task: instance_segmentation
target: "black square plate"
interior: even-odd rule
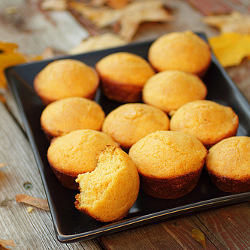
[[[40,126],[40,115],[44,108],[40,100],[35,93],[33,87],[33,80],[36,74],[53,60],[46,60],[33,63],[20,65],[9,68],[5,71],[8,81],[9,87],[20,109],[26,132],[30,141],[42,178],[50,207],[57,237],[62,242],[71,242],[91,239],[111,233],[117,232],[150,222],[186,213],[233,203],[249,200],[250,196],[250,192],[239,194],[231,194],[220,191],[211,183],[205,171],[203,172],[199,181],[195,189],[185,196],[174,200],[165,200],[153,198],[148,196],[140,191],[138,198],[126,217],[122,220],[114,223],[103,223],[96,221],[88,216],[81,213],[74,207],[75,195],[77,192],[66,188],[61,185],[53,173],[47,161],[46,155],[49,144]],[[238,114],[240,123],[238,131],[238,135],[245,135],[250,136],[250,105],[220,65],[214,56],[211,65],[206,75],[203,79],[207,87],[208,91],[207,99],[232,107],[234,111]],[[152,42],[147,42],[132,44],[126,46],[62,58],[72,58],[82,61],[91,66],[95,66],[96,62],[105,56],[112,53],[123,51],[135,53],[147,59],[147,53]],[[99,91],[96,96],[95,100],[102,106],[106,114],[121,104],[109,100],[103,96]],[[199,34],[204,40],[206,36]]]

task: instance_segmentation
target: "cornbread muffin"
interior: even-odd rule
[[[74,130],[82,129],[86,129],[101,130],[102,126],[105,116],[104,112],[99,104],[91,100],[85,98],[79,97],[69,97],[50,103],[43,111],[40,119],[42,128],[45,133],[49,139],[66,134]]]
[[[150,47],[148,53],[148,59],[151,64],[155,70],[159,72],[166,70],[180,70],[199,75],[200,76],[204,75],[208,68],[211,62],[211,52],[209,47],[207,43],[194,33],[190,31],[183,32],[174,32],[166,34],[156,39]]]
[[[199,100],[197,101],[190,102],[182,106],[175,112],[170,121],[170,130],[174,131],[178,131],[190,134],[194,136],[198,139],[208,148],[209,148],[223,139],[236,135],[239,123],[238,115],[233,111],[231,107],[225,106],[212,101],[206,100]]]
[[[91,67],[80,61],[72,59],[61,59],[50,63],[43,69],[37,74],[34,80],[34,88],[37,94],[45,105],[57,100],[64,98],[71,97],[75,96],[88,98],[93,99],[99,84],[99,78],[94,68]]]
[[[108,135],[102,132],[88,129],[84,129],[82,130],[76,130],[71,132],[67,134],[53,139],[49,148],[48,147],[47,155],[48,161],[54,173],[60,182],[66,187],[72,189],[78,189],[78,186],[75,180],[80,173],[90,172],[94,170],[97,162],[96,158],[100,151],[104,149],[107,145],[118,146]]]
[[[235,136],[223,140],[218,143],[209,149],[206,161],[206,169],[208,172],[213,183],[221,190],[226,192],[237,193],[246,192],[250,191],[250,137],[244,136]]]
[[[130,150],[129,154],[136,166],[140,175],[141,189],[147,194],[156,198],[169,199],[173,199],[181,197],[190,192],[196,185],[201,174],[207,153],[206,149],[199,140],[190,135],[179,132],[171,131],[156,131],[146,136],[133,145]]]
[[[151,105],[161,109],[170,115],[180,107],[185,104],[191,101],[205,99],[207,92],[206,86],[201,79],[197,76],[183,71],[173,70],[169,70],[160,72],[151,77],[146,83],[143,88],[142,97],[144,102]]]
[[[121,102],[136,102],[140,101],[141,97],[141,91],[143,86],[149,77],[150,78],[155,73],[153,69],[148,62],[138,55],[126,52],[117,52],[109,55],[101,59],[96,65],[96,69],[100,77],[101,81],[101,89],[104,95],[110,99],[115,100]]]
[[[161,110],[152,106],[146,104],[136,103],[128,103],[120,106],[109,113],[105,119],[103,124],[102,131],[106,133],[112,137],[114,141],[120,144],[121,147],[125,149],[129,149],[132,145],[145,136],[150,133],[159,130],[169,130],[169,119],[167,115]]]
[[[108,146],[100,153],[95,170],[90,173],[80,174],[76,180],[77,183],[79,183],[80,193],[76,195],[76,200],[75,205],[77,209],[89,215],[98,221],[109,222],[119,220],[126,216],[129,210],[133,205],[137,198],[139,191],[139,176],[136,168],[132,160],[125,152],[118,148],[112,146]]]

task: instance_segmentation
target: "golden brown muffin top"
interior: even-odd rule
[[[118,84],[129,84],[139,86],[143,86],[148,78],[152,76],[155,72],[148,62],[140,56],[132,53],[124,52],[117,52],[119,53],[114,53],[107,56],[101,59],[96,65],[96,69],[102,79]]]
[[[170,130],[182,132],[190,134],[194,136],[202,142],[205,146],[209,147],[213,145],[221,140],[231,136],[236,135],[237,130],[239,122],[238,117],[231,107],[225,106],[212,101],[206,100],[199,100],[197,101],[189,102],[181,107],[175,112],[170,121]]]
[[[186,31],[184,32],[174,32],[166,34],[160,37],[150,46],[148,54],[148,59],[151,64],[157,71],[172,70],[181,70],[195,74],[201,75],[206,69],[209,65],[211,61],[211,52],[209,47],[207,43],[194,33],[190,31]]]
[[[102,126],[105,116],[104,112],[99,104],[91,100],[85,98],[79,97],[69,97],[50,103],[43,111],[41,117],[41,125],[44,131],[48,134],[53,137],[60,136],[68,133],[74,130],[81,129],[86,129],[101,130]]]
[[[250,137],[244,136],[234,136],[223,140],[213,146],[209,150],[206,161],[206,168],[211,172],[217,176],[221,177],[225,177],[229,178],[238,179],[250,178]]]
[[[102,131],[108,134],[117,142],[124,148],[129,148],[136,142],[148,134],[155,131],[160,130],[169,130],[169,119],[167,115],[161,110],[152,106],[146,104],[136,103],[128,103],[120,106],[109,113],[105,119],[103,124]]]
[[[173,70],[169,70],[160,72],[149,78],[143,88],[142,96],[145,103],[152,105],[161,109],[168,113],[176,110],[183,105],[191,101],[203,99],[206,97],[207,91],[206,85],[203,82],[198,76],[183,71]]]
[[[76,130],[69,133],[63,136],[55,138],[52,142],[48,150],[47,155],[49,163],[55,168],[59,171],[69,175],[76,176],[81,173],[91,171],[95,169],[97,161],[96,156],[108,145],[117,146],[117,143],[114,142],[111,137],[104,133],[99,131],[85,129],[83,130]]]
[[[128,155],[121,149],[112,146],[108,146],[99,154],[98,158],[97,165],[94,171],[84,174],[80,174],[76,180],[79,184],[80,190],[80,194],[76,196],[77,201],[75,202],[77,208],[86,212],[91,216],[98,220],[107,222],[120,219],[126,215],[136,200],[139,192],[139,175],[134,163]]]
[[[202,144],[201,142],[194,137],[190,135],[179,132],[171,131],[157,131],[146,136],[133,145],[129,151],[129,155],[136,165],[139,173],[148,177],[157,178],[173,178],[188,174],[200,170],[203,166],[207,152],[206,148]]]
[[[93,68],[80,61],[72,59],[60,59],[62,60],[57,60],[50,63],[43,69],[39,72],[35,78],[34,83],[34,87],[38,95],[43,99],[45,99],[49,102],[68,97],[78,96],[85,97],[91,96],[97,88],[99,84],[99,78],[97,74]]]

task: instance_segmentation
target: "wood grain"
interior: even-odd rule
[[[205,234],[207,249],[250,249],[249,241],[250,229],[250,206],[249,202],[170,219],[161,221],[122,232],[102,237],[98,239],[79,243],[62,244],[56,239],[50,212],[36,208],[28,214],[26,204],[20,204],[15,201],[15,195],[22,193],[35,197],[46,199],[46,197],[39,172],[30,147],[29,143],[17,123],[22,124],[18,108],[8,90],[6,94],[8,109],[0,103],[0,163],[8,164],[0,169],[0,239],[8,239],[12,238],[19,249],[108,249],[112,250],[129,249],[203,249],[201,245],[192,238],[191,229],[198,229]],[[81,40],[88,36],[88,32],[76,22],[69,12],[43,12],[39,7],[40,0],[0,0],[0,39],[19,44],[20,51],[30,54],[38,54],[48,47],[52,47],[60,54],[79,44]],[[194,8],[186,0],[170,1],[166,0],[166,4],[171,8],[175,17],[174,21],[166,24],[150,23],[142,24],[133,41],[142,41],[154,39],[167,32],[187,30],[202,31],[208,36],[218,35],[218,30],[207,26],[199,20],[203,17],[203,13]],[[241,65],[226,69],[233,80],[250,102],[250,83],[249,79],[250,61],[245,59]],[[229,8],[243,11],[249,9],[249,0],[215,0],[229,4]],[[27,190],[22,185],[28,181],[32,184],[33,189]],[[12,17],[8,12],[12,6],[16,11]],[[15,119],[10,115],[8,108],[14,115]]]
[[[6,166],[0,168],[0,234],[0,239],[7,239],[12,238],[19,249],[77,249],[81,248],[88,249],[101,249],[97,241],[87,241],[83,243],[62,244],[56,239],[53,224],[51,218],[50,212],[36,208],[30,213],[27,212],[27,205],[15,202],[15,197],[17,194],[24,193],[31,196],[39,198],[46,199],[46,197],[39,172],[29,144],[26,138],[20,130],[20,129],[2,104],[0,103],[0,163],[6,163]],[[32,184],[33,188],[27,191],[22,184],[28,181]]]
[[[244,203],[213,210],[208,212],[197,214],[197,217],[202,224],[206,226],[206,228],[209,232],[213,232],[213,236],[217,238],[219,242],[220,242],[225,246],[230,249],[250,249],[250,242],[249,238],[250,234],[250,228],[249,224],[250,220],[250,202],[246,202],[248,203]]]

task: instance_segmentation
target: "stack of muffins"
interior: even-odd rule
[[[41,116],[41,127],[47,137],[51,142],[47,155],[49,163],[58,180],[66,187],[72,189],[80,189],[75,204],[78,210],[88,214],[97,220],[105,222],[118,220],[124,217],[137,199],[139,188],[147,194],[156,198],[167,199],[175,199],[186,195],[196,186],[203,168],[207,170],[213,183],[220,189],[226,192],[245,192],[250,190],[250,174],[249,170],[250,158],[250,137],[236,137],[239,121],[237,114],[229,107],[205,99],[207,94],[207,89],[202,79],[211,64],[211,52],[207,43],[191,31],[169,33],[158,38],[150,47],[148,53],[148,61],[135,54],[126,52],[113,53],[101,59],[93,68],[79,61],[70,59],[61,59],[48,64],[34,79],[34,89],[46,107]],[[119,107],[110,112],[106,117],[100,105],[93,100],[98,87],[107,98],[120,103]]]

